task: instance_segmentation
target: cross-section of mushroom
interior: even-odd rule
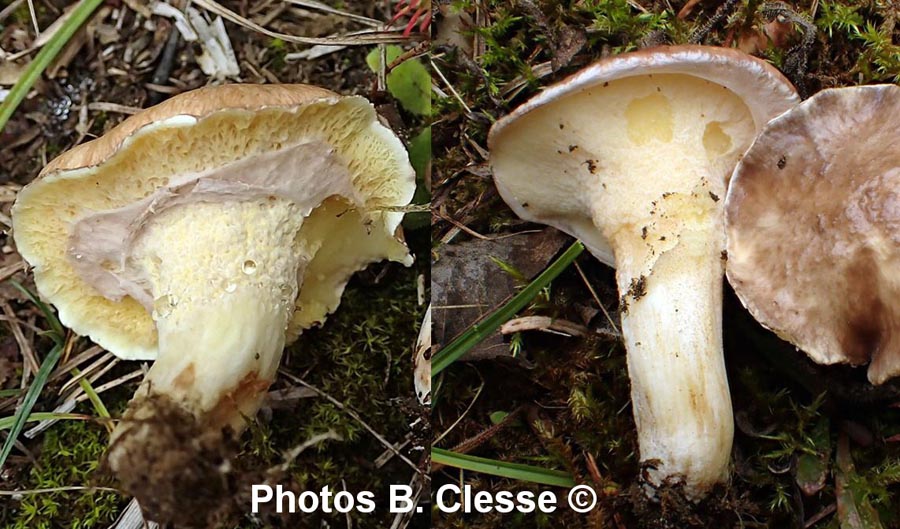
[[[729,174],[762,125],[799,101],[792,86],[775,69],[757,59],[729,49],[687,46],[658,48],[608,58],[547,89],[498,122],[491,131],[489,142],[494,178],[501,195],[520,217],[556,227],[581,239],[598,259],[616,268],[633,403],[642,461],[647,462],[651,483],[658,484],[677,477],[685,480],[689,494],[699,496],[726,477],[733,432],[732,414],[722,352],[721,313],[724,237],[722,206]]]
[[[160,498],[140,497],[145,508],[178,499],[175,489],[201,485],[183,473],[185,460],[174,455],[192,445],[183,438],[188,432],[240,431],[256,413],[278,367],[284,345],[334,311],[350,275],[370,263],[386,259],[411,264],[411,258],[398,230],[402,215],[395,210],[411,200],[416,182],[402,143],[377,120],[373,107],[361,97],[342,97],[322,89],[299,85],[267,86],[233,85],[187,92],[128,119],[101,138],[75,148],[49,163],[39,178],[20,193],[13,214],[17,248],[34,268],[35,281],[41,295],[56,305],[61,322],[123,358],[155,360],[113,436],[108,460],[126,489],[139,493],[150,486]],[[163,427],[154,419],[165,408],[170,422]]]
[[[742,302],[758,321],[801,349],[820,364],[847,363],[857,365],[868,363],[868,379],[876,385],[900,374],[900,284],[895,273],[900,262],[900,154],[897,122],[900,115],[900,86],[880,85],[825,90],[769,123],[735,170],[726,205],[728,252],[727,276]]]

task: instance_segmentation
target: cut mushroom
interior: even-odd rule
[[[370,263],[386,259],[411,264],[412,259],[400,236],[398,207],[409,203],[415,188],[414,173],[400,139],[377,121],[373,107],[362,97],[342,97],[322,89],[300,85],[265,86],[235,85],[206,88],[183,94],[132,117],[101,138],[75,148],[49,163],[37,180],[21,191],[12,213],[18,250],[34,268],[35,281],[41,295],[56,305],[62,323],[126,359],[156,359],[114,434],[107,460],[126,490],[138,495],[143,506],[163,519],[177,517],[180,502],[191,500],[193,490],[210,490],[209,477],[190,470],[198,465],[191,457],[216,452],[203,441],[228,429],[239,433],[256,413],[278,367],[284,345],[305,329],[322,323],[337,306],[350,275]]]
[[[857,365],[868,363],[868,379],[876,385],[900,374],[900,287],[895,272],[900,264],[900,151],[898,147],[897,117],[900,113],[900,86],[880,85],[825,90],[768,124],[736,169],[726,201],[728,279],[744,305],[759,322],[807,353],[810,358],[821,364],[847,363]]]
[[[722,206],[729,174],[762,125],[799,101],[792,86],[780,73],[762,61],[733,50],[696,46],[654,48],[605,59],[544,91],[498,122],[491,130],[489,141],[495,182],[503,198],[520,217],[556,227],[581,239],[598,259],[616,268],[639,448],[652,485],[683,479],[691,496],[699,496],[726,478],[733,433],[733,419],[722,353],[721,313],[724,237]]]

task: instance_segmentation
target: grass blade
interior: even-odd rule
[[[82,389],[88,397],[99,416],[105,419],[111,419],[111,416],[103,401],[97,393],[87,378],[83,378],[78,381]],[[106,421],[105,425],[109,433],[112,433],[112,424]],[[75,376],[80,375],[80,370],[76,369],[72,369],[71,373]]]
[[[47,320],[51,328],[50,336],[58,345],[62,344],[65,338],[65,331],[62,325],[50,307],[43,302],[33,293],[23,285],[17,281],[9,279],[9,283],[35,304]]]
[[[12,88],[3,103],[0,103],[0,132],[4,128],[6,123],[41,75],[80,27],[103,2],[103,0],[82,0],[69,17],[42,48],[28,66],[23,74]]]
[[[73,413],[38,412],[37,412],[31,414],[27,417],[26,422],[38,422],[48,420],[89,420],[93,418],[88,415]],[[12,416],[8,417],[0,418],[0,430],[5,430],[13,427],[18,416]]]
[[[540,484],[570,488],[576,485],[571,475],[565,472],[527,465],[494,460],[450,451],[438,448],[432,448],[432,461],[444,465],[487,474]]]
[[[13,448],[15,441],[21,433],[30,415],[31,411],[43,389],[51,373],[55,368],[62,354],[63,344],[57,344],[48,353],[30,386],[20,407],[13,418],[13,424],[0,452],[0,469],[2,469]]]
[[[519,292],[507,303],[473,326],[435,354],[432,360],[432,378],[492,333],[526,306],[548,284],[572,263],[584,249],[582,243],[577,241],[530,283]]]

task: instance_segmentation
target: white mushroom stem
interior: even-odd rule
[[[192,427],[210,431],[230,427],[237,432],[255,415],[279,365],[285,341],[285,333],[298,292],[298,279],[315,249],[306,248],[299,233],[304,217],[292,202],[271,198],[246,202],[198,203],[176,206],[157,215],[143,231],[129,259],[142,273],[155,299],[152,314],[158,328],[160,352],[115,434],[109,457],[113,470],[141,465],[129,460],[131,451],[159,434],[152,420],[161,401],[174,405],[197,422]]]
[[[550,102],[551,89],[543,92],[544,106],[526,106],[491,129],[492,163],[499,191],[521,217],[557,226],[581,239],[597,258],[616,267],[624,334],[641,461],[645,463],[651,486],[684,481],[686,495],[697,499],[727,478],[733,426],[721,337],[724,232],[723,205],[728,175],[756,134],[757,123],[741,96],[717,83],[690,75],[673,75],[665,71],[612,79],[578,90],[562,84],[556,90],[571,92]],[[596,74],[618,64],[598,62]]]
[[[224,296],[206,306],[192,307],[173,317],[160,318],[159,323],[160,355],[145,378],[144,387],[147,394],[163,394],[172,398],[213,426],[230,426],[236,431],[242,430],[247,417],[253,417],[267,388],[273,379],[281,358],[285,340],[283,330],[287,323],[286,309],[275,304],[261,289],[243,285],[228,296]],[[215,411],[215,417],[207,416]]]
[[[721,221],[718,220],[682,232],[677,243],[659,256],[648,272],[643,268],[621,264],[617,270],[618,285],[627,309],[622,314],[622,332],[626,347],[633,406],[642,461],[648,464],[647,474],[652,484],[658,485],[670,478],[685,478],[688,494],[698,496],[726,479],[733,434],[731,403],[722,352],[721,316],[723,275]]]

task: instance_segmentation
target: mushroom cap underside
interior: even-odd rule
[[[228,85],[205,88],[181,94],[129,118],[99,139],[80,145],[51,161],[35,181],[21,191],[13,210],[14,235],[19,252],[33,266],[36,285],[41,296],[56,305],[62,323],[125,359],[153,359],[157,353],[155,324],[146,307],[133,298],[108,299],[75,270],[69,248],[73,225],[87,216],[117,210],[147,198],[186,174],[198,174],[239,164],[252,165],[253,158],[310,146],[324,146],[351,182],[358,205],[335,195],[311,211],[300,232],[317,251],[305,270],[310,281],[300,287],[296,311],[287,331],[289,342],[304,329],[322,322],[337,306],[348,277],[371,262],[387,259],[409,263],[411,258],[398,233],[403,214],[389,209],[407,204],[415,191],[415,176],[401,141],[379,122],[372,105],[360,97],[342,97],[323,89],[305,85]],[[330,179],[328,174],[304,175],[304,179]],[[301,164],[295,164],[298,173],[304,173]]]
[[[770,119],[788,109],[799,100],[793,87],[777,70],[760,60],[731,49],[697,46],[669,46],[609,57],[544,90],[493,126],[489,138],[495,182],[504,199],[520,217],[554,226],[581,239],[598,259],[613,266],[613,238],[623,225],[645,238],[657,230],[657,240],[668,232],[663,210],[681,208],[694,197],[724,198],[727,176],[757,132]]]

